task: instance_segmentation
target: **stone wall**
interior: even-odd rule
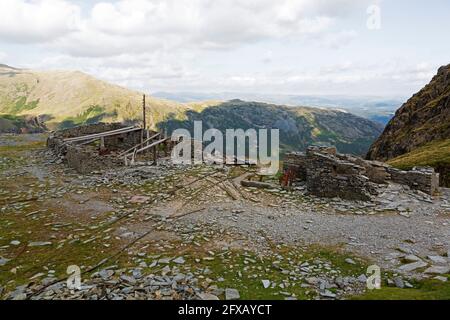
[[[101,155],[97,152],[84,148],[76,146],[70,146],[67,150],[65,157],[68,166],[74,169],[78,172],[84,174],[90,173],[94,171],[105,170],[103,169],[124,166],[124,160],[116,156],[110,155]]]
[[[309,148],[306,154],[307,161],[306,178],[308,191],[313,194],[322,197],[340,197],[345,199],[369,201],[371,196],[376,194],[376,188],[372,182],[364,175],[365,171],[364,167],[348,161],[344,159],[342,160],[338,158],[329,152],[321,153],[320,149]]]
[[[284,162],[284,171],[292,175],[299,180],[306,181],[307,188],[310,193],[322,197],[340,197],[345,199],[360,200],[368,200],[377,193],[378,185],[385,184],[391,182],[408,185],[410,188],[420,190],[428,194],[433,195],[438,192],[439,186],[439,175],[435,173],[432,168],[416,168],[410,171],[401,171],[393,168],[381,162],[364,160],[358,157],[349,155],[337,154],[336,149],[327,147],[309,147],[306,153],[291,153],[287,154]]]
[[[387,169],[391,176],[391,180],[396,183],[407,185],[414,189],[420,190],[428,194],[432,195],[436,194],[439,190],[439,174],[435,173],[434,168],[414,168],[410,171],[403,171],[395,168],[389,167]]]

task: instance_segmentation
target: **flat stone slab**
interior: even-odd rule
[[[428,268],[424,271],[424,273],[429,274],[446,274],[450,273],[450,267],[448,266],[432,266]]]
[[[399,270],[409,272],[413,271],[417,269],[426,267],[428,264],[422,261],[418,261],[418,262],[411,263],[403,265],[399,267]]]
[[[404,260],[408,262],[415,262],[422,261],[422,259],[414,255],[408,255],[404,257]]]
[[[220,300],[218,297],[212,294],[208,293],[202,293],[198,294],[198,295],[201,300],[209,301]]]
[[[443,265],[447,265],[448,263],[447,259],[445,257],[437,256],[428,256],[428,259],[434,263],[435,264]]]
[[[174,258],[173,262],[179,264],[183,264],[185,263],[185,259],[183,257],[179,257],[175,259]]]
[[[37,247],[48,246],[52,245],[52,242],[45,242],[41,241],[39,242],[31,242],[27,245],[30,247]]]
[[[240,295],[238,290],[234,289],[227,288],[225,291],[225,299],[228,300],[238,300],[240,299]]]

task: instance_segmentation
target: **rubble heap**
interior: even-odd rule
[[[433,168],[415,168],[410,171],[401,171],[381,162],[364,160],[361,158],[350,155],[338,154],[335,148],[310,146],[305,153],[301,152],[290,153],[286,155],[284,163],[284,172],[288,174],[295,179],[305,181],[308,191],[312,194],[322,197],[338,197],[351,200],[361,200],[365,201],[370,200],[372,196],[378,193],[379,185],[391,182],[409,186],[410,188],[424,192],[430,195],[436,194],[439,189],[439,174],[435,173]]]

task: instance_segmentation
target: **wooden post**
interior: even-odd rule
[[[146,130],[147,123],[146,122],[146,96],[144,93],[143,98],[143,129]]]

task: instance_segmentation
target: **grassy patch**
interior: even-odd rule
[[[438,166],[444,164],[450,165],[450,139],[439,141],[430,143],[411,152],[391,160],[388,163],[391,165],[400,169],[410,169],[415,166]]]
[[[60,129],[72,128],[81,125],[88,124],[92,124],[100,122],[103,118],[111,116],[112,117],[117,117],[117,113],[106,113],[105,108],[101,106],[97,105],[93,105],[78,115],[74,117],[70,117],[61,122],[59,126]]]
[[[436,280],[426,280],[421,282],[415,283],[415,289],[403,289],[385,286],[378,290],[371,290],[360,296],[353,297],[353,299],[362,300],[450,300],[450,282],[443,282]]]
[[[20,97],[19,99],[15,101],[14,105],[11,106],[9,112],[12,114],[18,114],[24,111],[28,111],[37,108],[40,100],[39,99],[34,101],[27,102],[27,98],[25,97]]]

